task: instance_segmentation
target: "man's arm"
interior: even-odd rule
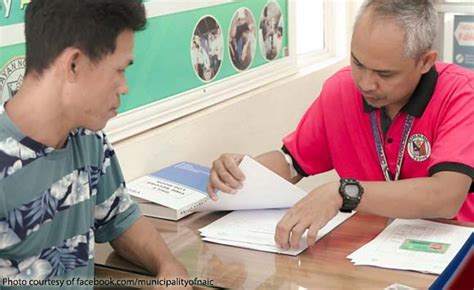
[[[288,181],[295,184],[301,180],[302,176],[298,174],[292,177],[291,174],[290,167],[284,156],[282,152],[277,150],[269,152],[260,155],[255,158],[257,161],[274,172]]]
[[[463,203],[473,180],[465,174],[454,172],[439,172],[431,177],[410,179],[386,182],[360,182],[365,190],[357,210],[382,216],[397,218],[450,218],[454,217]],[[339,183],[338,181],[325,184],[315,189],[293,206],[278,224],[274,240],[283,248],[298,247],[300,238],[308,228],[308,245],[312,245],[316,241],[317,233],[330,219],[336,215],[342,204],[342,199],[338,193]]]
[[[361,202],[357,209],[361,211],[388,217],[407,218],[452,218],[456,215],[463,203],[469,190],[472,180],[469,176],[461,173],[445,171],[437,173],[430,177],[406,179],[395,182],[363,182],[361,183],[367,193],[362,196]]]
[[[172,278],[179,277],[187,280],[187,274],[186,270],[176,259],[170,251],[158,232],[150,222],[143,217],[141,217],[121,235],[116,239],[111,242],[112,247],[117,251],[119,255],[125,258],[131,262],[140,266],[148,270],[161,278]]]

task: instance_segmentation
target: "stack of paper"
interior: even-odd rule
[[[259,210],[235,211],[199,230],[205,241],[263,251],[279,253],[291,255],[297,255],[307,248],[306,239],[306,232],[302,237],[298,249],[292,249],[284,251],[277,246],[274,240],[276,226],[288,209],[273,209],[271,210]],[[349,218],[354,213],[340,213],[318,232],[317,241],[324,236],[340,224]]]
[[[275,230],[277,225],[288,209],[306,195],[304,191],[271,171],[251,158],[246,156],[238,166],[246,177],[242,188],[235,195],[218,192],[218,202],[208,201],[197,210],[243,210],[231,213],[205,227],[200,229],[203,240],[217,243],[263,251],[281,253],[295,256],[307,248],[306,239],[304,235],[298,248],[285,251],[279,248],[274,241]],[[323,228],[319,231],[318,240],[352,215],[340,213]]]
[[[454,257],[469,237],[474,230],[474,228],[464,227],[438,223],[422,220],[412,220],[396,219],[380,234],[376,238],[347,257],[356,265],[366,265],[405,270],[411,270],[436,274],[440,274]]]

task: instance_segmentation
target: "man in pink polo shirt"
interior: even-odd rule
[[[303,177],[336,169],[341,181],[327,183],[313,190],[290,209],[277,226],[275,240],[284,249],[297,246],[302,235],[307,229],[308,245],[314,244],[318,230],[340,211],[358,211],[396,218],[454,218],[466,221],[474,221],[474,194],[468,194],[474,190],[474,73],[454,65],[435,62],[438,53],[432,48],[437,28],[437,13],[431,1],[396,0],[392,1],[368,0],[363,5],[355,24],[351,44],[351,66],[341,70],[326,81],[319,96],[306,112],[295,131],[284,138],[282,151],[272,151],[256,157],[258,161],[289,181],[296,183]],[[213,163],[208,189],[210,196],[216,199],[215,190],[234,192],[241,187],[244,176],[237,166],[244,156],[240,154],[224,154]]]

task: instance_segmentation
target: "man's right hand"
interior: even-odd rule
[[[237,192],[237,190],[242,188],[242,182],[244,181],[245,177],[239,167],[240,162],[242,161],[245,155],[241,154],[227,153],[222,155],[214,161],[210,173],[209,182],[207,188],[208,193],[212,200],[216,201],[218,198],[216,192],[218,190],[228,193],[232,193],[233,194]]]

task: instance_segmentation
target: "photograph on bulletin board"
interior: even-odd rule
[[[255,57],[257,43],[256,42],[256,21],[251,11],[247,8],[241,8],[235,12],[231,22],[229,33],[229,41],[228,45],[230,58],[233,65],[238,71],[242,71],[248,69],[252,63]]]
[[[271,61],[276,59],[279,54],[282,47],[283,32],[283,17],[281,9],[278,3],[274,1],[271,1],[264,7],[261,15],[259,29],[259,39],[260,49],[262,54],[266,60]]]
[[[224,43],[222,31],[220,26],[215,18],[211,16],[204,16],[197,24],[192,37],[191,46],[192,63],[194,70],[200,79],[205,82],[212,81],[216,76],[221,66],[224,52]]]
[[[474,15],[454,15],[454,28],[453,51],[453,62],[459,65],[469,69],[474,70]]]

